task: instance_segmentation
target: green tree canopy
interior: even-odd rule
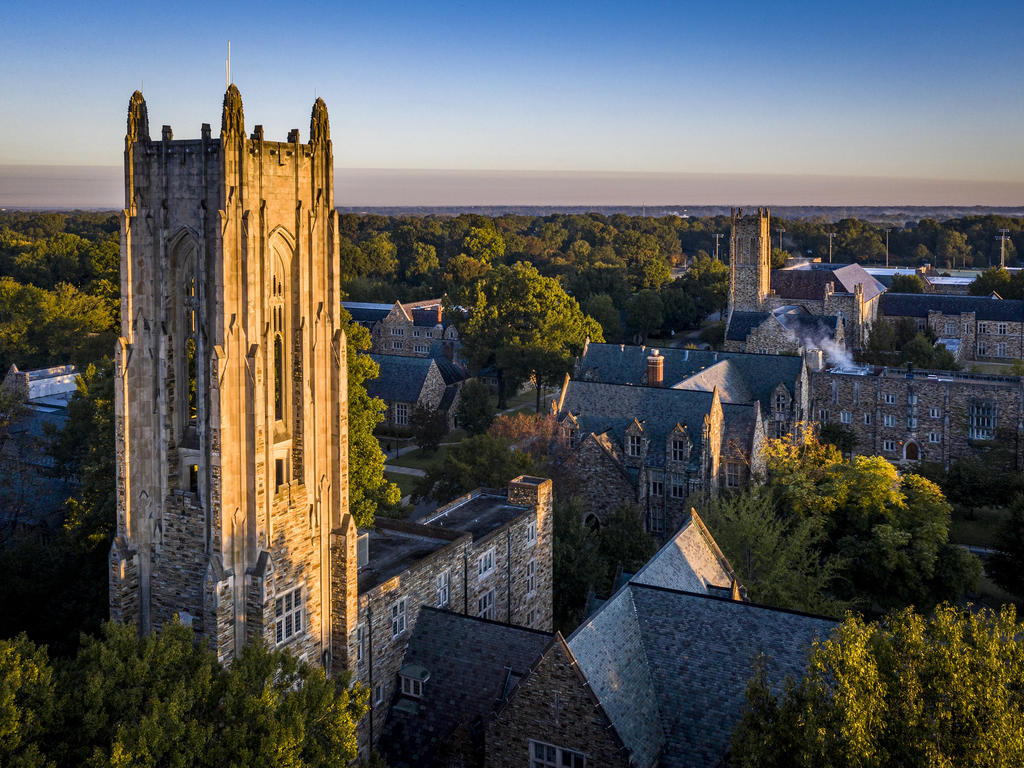
[[[730,764],[736,768],[867,768],[875,766],[984,768],[1024,764],[1024,644],[1019,639],[1024,631],[1011,605],[996,613],[985,609],[963,610],[943,604],[927,619],[908,609],[890,615],[882,622],[869,623],[849,616],[828,639],[814,646],[806,674],[799,680],[790,682],[779,696],[769,688],[763,662],[748,689],[745,712],[732,737]]]
[[[74,765],[101,768],[127,767],[248,766],[275,768],[348,764],[357,754],[355,725],[366,711],[367,692],[359,686],[349,689],[346,679],[327,680],[322,669],[298,661],[285,651],[270,651],[261,643],[248,644],[229,669],[222,666],[205,643],[197,643],[192,631],[175,620],[159,632],[140,637],[136,627],[108,622],[99,636],[87,636],[75,658],[57,661],[53,668],[43,652],[23,637],[0,643],[0,764],[18,766]]]
[[[644,339],[652,333],[660,329],[664,318],[664,306],[660,296],[656,291],[649,289],[644,289],[635,294],[629,301],[627,305],[627,323],[629,328]]]
[[[504,488],[512,478],[522,474],[530,474],[533,470],[533,462],[528,453],[512,450],[508,440],[485,433],[469,437],[447,452],[442,462],[428,469],[427,474],[417,484],[414,497],[418,499],[426,498],[441,501],[447,501],[480,487]]]
[[[810,519],[820,524],[825,535],[822,557],[837,555],[842,561],[841,577],[835,581],[835,596],[869,610],[885,610],[912,605],[927,608],[943,600],[954,600],[976,583],[981,571],[978,559],[948,543],[951,507],[936,484],[913,473],[900,474],[885,458],[858,456],[847,462],[834,446],[821,443],[809,430],[800,435],[769,441],[765,449],[768,485],[783,516]]]
[[[521,382],[532,376],[549,380],[570,371],[574,356],[580,353],[586,340],[603,341],[600,325],[591,318],[583,314],[576,300],[568,296],[555,279],[544,277],[530,264],[520,262],[511,267],[500,265],[475,284],[466,314],[449,307],[459,331],[463,350],[472,368],[478,371],[492,364],[498,370],[499,398],[503,406],[506,380]]]
[[[925,284],[917,274],[898,274],[894,276],[888,290],[889,292],[898,293],[906,293],[921,294],[925,292]]]
[[[461,391],[458,412],[459,425],[471,435],[480,434],[487,431],[493,420],[495,412],[492,403],[492,396],[490,388],[482,381],[478,379],[471,379],[464,384]]]

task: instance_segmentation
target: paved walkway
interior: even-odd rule
[[[427,474],[424,470],[415,468],[385,464],[385,472],[391,472],[398,474],[419,477],[423,477]]]

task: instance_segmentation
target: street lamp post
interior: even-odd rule
[[[719,255],[719,243],[720,239],[724,236],[722,233],[714,233],[713,236],[715,240],[715,260],[718,261],[720,260]]]
[[[889,266],[889,234],[892,228],[885,228],[886,240],[886,258],[885,265],[887,269]]]
[[[777,228],[776,230],[779,235],[779,251],[783,250],[783,234],[787,231],[783,228]]]
[[[999,228],[1000,235],[995,238],[1000,240],[1000,268],[1005,270],[1005,244],[1009,230],[1005,228]]]

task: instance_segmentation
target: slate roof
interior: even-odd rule
[[[803,363],[801,357],[793,355],[768,355],[665,348],[658,351],[664,358],[664,387],[710,391],[717,384],[722,402],[761,402],[762,413],[770,411],[770,395],[779,383],[784,383],[792,394],[801,375]],[[650,347],[591,343],[579,361],[575,378],[608,383],[640,385],[647,370],[646,358],[650,353]],[[727,360],[728,366],[717,367]],[[744,400],[745,394],[752,398]]]
[[[839,315],[825,316],[812,314],[804,307],[785,307],[774,311],[773,314],[780,323],[798,339],[802,340],[806,339],[816,343],[826,338],[834,339],[839,322]]]
[[[779,690],[785,678],[802,676],[813,640],[825,637],[836,624],[832,620],[709,595],[643,584],[634,579],[570,636],[567,643],[609,717],[639,766],[710,768],[719,765],[728,747],[728,739],[741,714],[746,687],[756,658],[765,653],[770,684]]]
[[[1024,322],[1024,301],[993,298],[985,296],[976,296],[941,294],[919,294],[887,293],[880,299],[879,312],[886,316],[918,317],[927,318],[929,311],[937,311],[947,315],[955,315],[974,312],[978,321],[999,321]]]
[[[466,372],[459,366],[444,356],[432,358],[437,366],[440,373],[446,385],[451,385],[466,380],[467,376]]]
[[[734,310],[730,316],[725,339],[732,341],[745,341],[752,331],[759,327],[771,317],[770,313]]]
[[[641,387],[572,380],[567,384],[562,406],[562,413],[571,413],[576,417],[581,433],[591,432],[597,434],[608,432],[621,445],[626,429],[635,419],[640,423],[653,446],[665,446],[669,434],[678,423],[686,428],[695,447],[699,449],[704,418],[711,412],[712,394],[706,392],[650,387]],[[648,451],[647,460],[651,466],[661,466],[665,459],[665,450]],[[690,460],[696,460],[700,452],[695,450]]]
[[[380,744],[390,767],[440,765],[445,745],[453,732],[462,724],[482,740],[484,722],[553,642],[553,636],[547,633],[422,606],[403,659],[403,665],[420,665],[428,671],[429,679],[424,683],[422,699],[417,700],[397,695],[396,701],[404,700],[401,708],[392,706],[385,724]]]
[[[628,579],[634,583],[693,592],[708,592],[713,588],[729,590],[736,579],[736,574],[700,518],[694,511],[676,534],[639,570]]]
[[[770,285],[776,296],[786,299],[823,300],[825,283],[832,282],[836,293],[852,293],[858,283],[863,285],[864,300],[868,300],[884,292],[884,286],[861,266],[857,264],[836,265],[824,264],[811,264],[795,268],[775,270],[771,272]]]
[[[379,397],[388,402],[404,402],[413,403],[417,402],[430,369],[435,361],[431,358],[391,355],[369,354],[378,365],[381,371],[377,378],[366,382],[367,393],[372,397]]]
[[[347,310],[355,321],[360,324],[370,328],[377,322],[386,317],[394,305],[362,302],[342,302],[343,308]]]

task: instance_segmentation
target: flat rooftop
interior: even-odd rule
[[[431,536],[429,530],[424,527],[421,533],[414,533],[377,527],[369,531],[369,563],[358,570],[358,589],[360,593],[366,592],[398,575],[417,562],[450,544],[451,538]]]
[[[467,499],[458,501],[422,521],[423,523],[450,530],[470,533],[475,541],[486,536],[491,532],[501,527],[525,511],[527,507],[509,504],[506,495],[495,493],[482,492]]]

